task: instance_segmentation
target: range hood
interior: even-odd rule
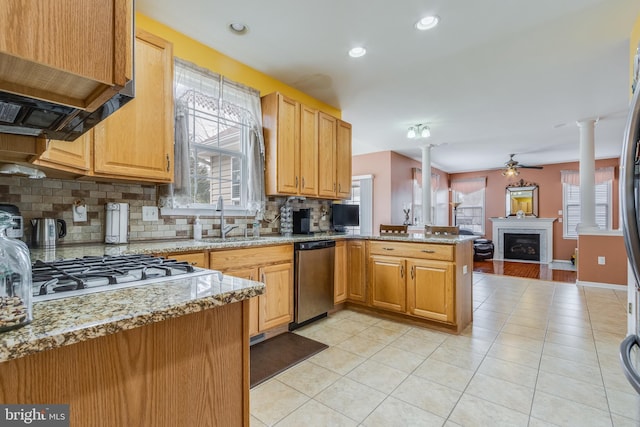
[[[132,79],[117,93],[103,104],[93,111],[64,105],[0,91],[0,133],[4,133],[28,136],[43,137],[49,139],[73,141],[135,97],[135,83]]]

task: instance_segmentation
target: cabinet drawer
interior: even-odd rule
[[[164,255],[168,258],[174,259],[178,261],[183,261],[187,262],[192,265],[202,268],[207,268],[207,260],[205,252],[199,252],[197,253],[176,253]]]
[[[244,268],[289,262],[293,262],[293,245],[279,245],[277,246],[269,246],[241,249],[236,249],[214,250],[209,253],[209,268],[224,270]]]
[[[420,243],[408,243],[392,241],[382,242],[373,240],[370,244],[370,254],[375,255],[382,255],[402,257],[407,258],[430,259],[435,260],[454,261],[454,245],[444,245]]]

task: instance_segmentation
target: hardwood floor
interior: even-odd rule
[[[485,260],[487,261],[474,261],[474,272],[478,272],[502,275],[545,280],[571,283],[575,283],[577,279],[577,271],[555,270],[550,269],[548,265],[544,264]]]

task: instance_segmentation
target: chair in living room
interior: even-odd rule
[[[379,231],[381,236],[387,235],[398,236],[408,236],[408,225],[392,225],[380,224],[380,228]]]

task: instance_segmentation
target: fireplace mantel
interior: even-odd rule
[[[500,261],[504,260],[504,233],[536,234],[540,234],[540,263],[548,264],[552,262],[553,258],[553,224],[558,218],[545,218],[527,217],[521,218],[509,217],[507,218],[490,218],[493,224],[492,229],[495,249],[494,254],[494,260]]]

